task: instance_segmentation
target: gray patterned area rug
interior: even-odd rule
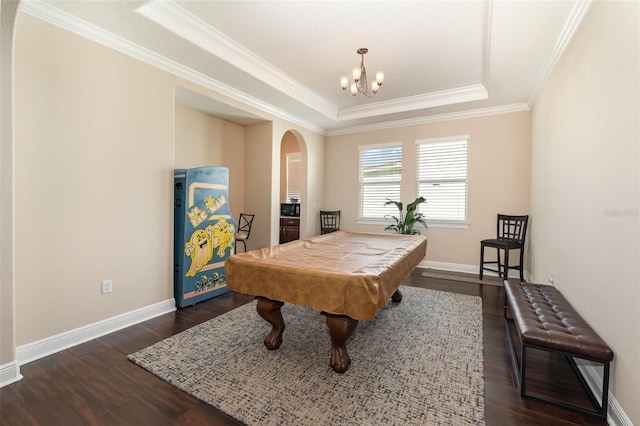
[[[184,391],[212,405],[247,425],[484,425],[484,399],[482,306],[480,297],[402,286],[404,297],[401,303],[389,302],[372,321],[361,321],[346,346],[353,363],[345,374],[336,374],[329,365],[331,343],[324,316],[309,308],[285,304],[282,311],[286,326],[281,347],[274,351],[267,350],[261,342],[272,327],[256,313],[255,301],[164,340],[129,356],[130,360]]]

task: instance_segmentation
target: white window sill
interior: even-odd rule
[[[427,221],[428,228],[442,228],[461,229],[465,229],[469,228],[469,223],[451,222],[433,222]],[[385,226],[392,225],[396,222],[392,220],[387,220],[379,218],[374,218],[358,217],[356,221],[357,224],[370,225],[380,225]],[[424,228],[419,224],[415,225],[419,228]]]

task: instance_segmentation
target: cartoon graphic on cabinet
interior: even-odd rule
[[[175,196],[174,211],[174,293],[177,306],[181,308],[224,293],[228,292],[224,270],[224,264],[227,257],[234,254],[236,225],[231,214],[228,203],[228,186],[229,170],[224,167],[201,167],[190,169],[175,169],[174,174],[174,192]]]

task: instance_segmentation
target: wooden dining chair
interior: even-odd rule
[[[247,214],[241,213],[238,222],[238,227],[235,238],[237,247],[237,242],[243,243],[245,253],[246,251],[246,242],[249,238],[255,214]]]
[[[325,234],[337,231],[340,229],[340,211],[322,211],[321,209],[320,214],[321,234]]]
[[[526,233],[529,216],[525,215],[518,216],[497,214],[497,229],[496,238],[481,240],[480,264],[479,279],[482,280],[484,270],[487,270],[498,273],[499,277],[507,279],[509,270],[514,269],[519,270],[520,280],[524,282],[524,253]],[[484,255],[485,247],[495,248],[497,252],[497,261],[484,261]],[[519,264],[514,266],[510,265],[509,254],[510,250],[519,250]],[[497,269],[485,267],[486,264],[492,265],[493,264],[497,265]],[[504,251],[504,262],[501,261],[501,251]]]

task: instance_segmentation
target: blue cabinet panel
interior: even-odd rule
[[[175,194],[174,213],[174,293],[177,306],[184,307],[215,296],[228,292],[224,270],[225,259],[235,253],[235,235],[237,226],[230,212],[228,201],[228,189],[229,169],[222,167],[202,167],[190,169],[175,169],[174,174],[174,190]]]

